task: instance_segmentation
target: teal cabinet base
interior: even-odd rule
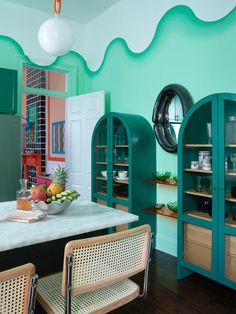
[[[193,272],[183,266],[182,266],[178,264],[177,267],[177,278],[178,280],[187,277],[193,273]]]

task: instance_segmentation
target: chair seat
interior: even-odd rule
[[[104,288],[99,289],[95,291],[82,294],[72,298],[72,313],[106,313],[122,305],[127,303],[136,298],[139,294],[139,286],[135,283],[128,279],[126,279],[121,281]],[[58,273],[53,275],[40,279],[38,285],[37,294],[37,298],[41,304],[48,313],[65,314],[65,298],[61,295],[61,291],[62,273]]]

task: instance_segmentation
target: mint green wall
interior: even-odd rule
[[[153,106],[158,94],[165,85],[172,83],[182,84],[189,90],[195,102],[208,94],[219,92],[236,92],[236,9],[223,19],[218,21],[209,23],[203,22],[196,18],[192,11],[186,7],[180,6],[172,9],[165,15],[158,27],[155,35],[151,44],[143,53],[137,54],[132,53],[122,39],[115,39],[107,49],[103,64],[97,72],[91,72],[81,64],[80,72],[84,72],[84,79],[83,86],[79,86],[79,93],[85,93],[102,89],[106,92],[111,111],[141,114],[151,122]],[[176,221],[163,217],[151,217],[157,220],[157,248],[176,256],[176,246],[177,238]],[[176,173],[177,161],[176,155],[166,153],[157,144],[157,169],[169,169]],[[177,199],[176,190],[161,187],[157,187],[157,202],[165,202]]]
[[[58,58],[53,67],[64,67],[72,68],[74,84],[72,84],[70,95],[102,90],[106,91],[106,101],[107,109],[112,111],[139,114],[145,117],[151,123],[152,110],[157,96],[163,87],[171,83],[181,84],[189,90],[195,102],[206,95],[217,92],[236,92],[236,8],[227,16],[219,21],[208,23],[198,20],[189,8],[183,6],[179,6],[170,10],[162,19],[151,44],[145,51],[139,54],[132,53],[122,39],[117,39],[112,42],[107,49],[103,63],[99,70],[95,72],[90,71],[82,57],[75,52],[71,52],[65,56]],[[157,247],[176,256],[176,222],[169,218],[152,216],[152,219],[157,219],[158,234],[157,239]],[[21,63],[28,60],[23,54],[22,50],[14,41],[4,37],[0,37],[0,67],[15,69],[19,68]],[[175,155],[164,152],[157,144],[157,169],[169,169],[176,173],[177,159]],[[157,187],[157,202],[165,202],[176,199],[176,190],[168,190],[162,187]]]

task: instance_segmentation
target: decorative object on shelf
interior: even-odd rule
[[[230,156],[230,159],[233,165],[233,167],[232,172],[236,172],[236,153],[232,153]]]
[[[197,161],[191,161],[191,169],[198,169],[199,167],[199,162]]]
[[[229,116],[229,122],[226,122],[225,127],[225,143],[228,144],[235,144],[236,142],[236,116]]]
[[[154,208],[157,209],[162,209],[166,206],[165,205],[164,203],[158,203],[154,205]]]
[[[168,209],[176,213],[177,213],[178,209],[178,205],[176,200],[175,202],[168,202],[167,205]]]
[[[208,144],[212,144],[212,124],[209,122],[206,123],[207,131],[207,140]]]
[[[152,120],[154,124],[154,130],[156,138],[158,142],[165,151],[172,153],[176,153],[177,151],[178,135],[181,123],[189,108],[193,103],[192,98],[188,91],[182,86],[177,84],[171,84],[162,89],[156,100],[153,111]]]
[[[43,23],[40,27],[38,33],[38,39],[39,43],[43,50],[44,50],[49,54],[55,56],[60,56],[66,54],[72,48],[74,40],[73,36],[72,31],[68,24],[63,21],[59,16],[61,10],[62,0],[54,0],[54,9],[55,17],[48,20]]]
[[[170,178],[171,174],[171,172],[169,171],[155,171],[157,172],[153,172],[152,177],[153,175],[153,178],[158,180],[161,181],[165,181]]]

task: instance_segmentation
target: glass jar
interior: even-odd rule
[[[19,180],[21,187],[21,189],[16,192],[16,197],[17,209],[20,210],[31,210],[32,208],[31,200],[30,199],[30,194],[31,196],[30,190],[27,189],[27,179],[21,179]]]

